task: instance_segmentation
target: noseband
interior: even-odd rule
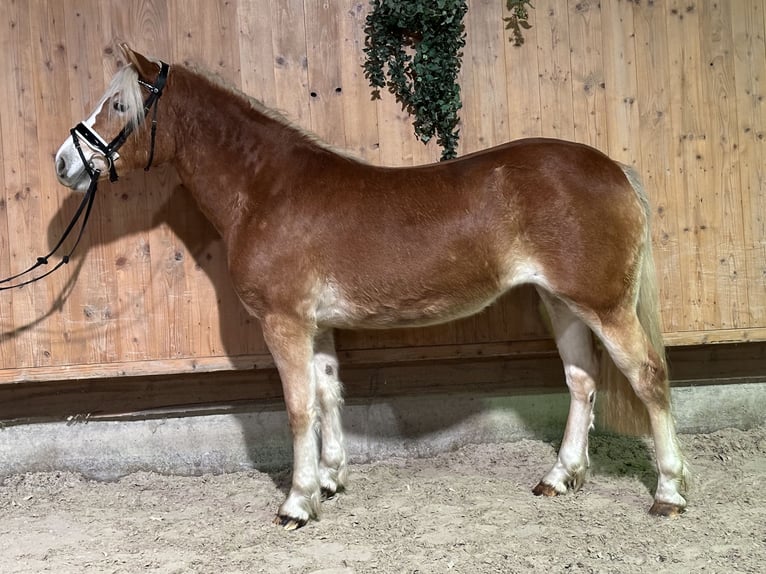
[[[80,241],[91,212],[101,171],[88,162],[81,147],[80,137],[92,148],[103,155],[108,165],[110,182],[118,181],[115,163],[119,156],[118,151],[135,129],[136,125],[128,123],[109,144],[96,132],[81,122],[69,131],[75,147],[91,180],[89,187],[74,215],[55,247],[45,256],[38,257],[35,263],[27,269],[13,276],[0,280],[0,291],[21,287],[39,280],[49,275],[68,262]],[[166,63],[160,61],[160,72],[153,85],[138,79],[139,84],[150,92],[144,102],[144,118],[152,110],[151,141],[148,162],[144,169],[148,172],[153,162],[156,135],[158,103],[166,83],[169,67]],[[55,254],[72,231],[84,212],[84,216],[76,240],[71,248],[54,267],[43,274],[13,285],[3,285],[19,278],[48,263],[48,259]]]

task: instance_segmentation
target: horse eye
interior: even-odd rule
[[[127,106],[121,102],[116,100],[115,100],[112,105],[113,109],[118,112],[123,113],[127,110]]]

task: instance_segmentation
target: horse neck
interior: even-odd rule
[[[299,133],[257,109],[242,96],[184,68],[177,68],[172,99],[168,106],[173,110],[175,150],[173,163],[184,185],[194,196],[201,210],[225,239],[246,219],[258,211],[260,195],[267,193],[277,174],[288,173],[293,154],[306,147],[288,143],[300,139]],[[286,130],[294,132],[291,137],[285,137]]]

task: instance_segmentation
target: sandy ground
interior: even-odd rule
[[[591,438],[591,476],[579,493],[551,499],[533,497],[530,491],[554,459],[555,445],[533,440],[504,444],[471,446],[430,459],[392,459],[372,464],[353,465],[349,490],[324,504],[323,519],[293,533],[271,526],[272,515],[282,498],[290,476],[287,470],[270,475],[253,471],[219,476],[178,477],[139,472],[112,483],[90,481],[76,475],[59,473],[17,475],[5,479],[0,487],[0,573],[198,573],[431,573],[564,572],[569,573],[766,572],[766,492],[760,485],[766,473],[766,427],[747,431],[727,430],[708,435],[685,435],[680,438],[696,475],[688,512],[678,519],[657,519],[647,514],[655,479],[650,450],[640,440],[598,435]]]

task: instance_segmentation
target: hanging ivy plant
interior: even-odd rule
[[[372,0],[372,9],[366,20],[365,60],[364,67],[365,75],[373,89],[373,99],[380,99],[380,88],[387,87],[404,109],[414,117],[414,130],[417,137],[426,144],[436,135],[437,143],[443,148],[441,160],[455,157],[459,135],[458,124],[458,112],[461,108],[460,87],[457,82],[465,39],[463,18],[467,10],[466,0]]]
[[[528,11],[527,6],[533,8],[530,0],[506,0],[506,7],[510,14],[509,16],[504,18],[507,30],[511,30],[511,36],[510,40],[517,46],[523,45],[524,41],[522,33],[522,29],[529,30],[531,26],[528,21]]]

